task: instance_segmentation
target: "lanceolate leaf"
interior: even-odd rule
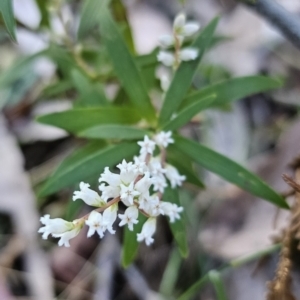
[[[1,13],[8,32],[11,38],[15,41],[16,41],[15,26],[14,12],[13,11],[12,0],[1,0],[0,3],[0,11]]]
[[[169,223],[172,233],[177,244],[179,249],[179,251],[182,257],[187,257],[189,252],[188,248],[187,239],[187,234],[184,220],[183,213],[181,213],[181,218],[172,223],[170,221]],[[173,189],[169,187],[165,191],[163,195],[163,200],[167,202],[171,202],[176,204],[179,206],[181,206],[177,189]]]
[[[224,283],[219,272],[214,270],[213,270],[208,273],[208,275],[209,279],[213,285],[216,293],[217,297],[218,300],[227,300],[227,298],[225,290]]]
[[[159,124],[162,125],[169,121],[172,115],[178,108],[186,94],[191,85],[193,77],[207,47],[210,43],[212,37],[216,28],[218,21],[217,17],[207,25],[202,32],[197,38],[192,45],[192,47],[199,49],[199,54],[196,60],[187,62],[183,62],[180,66],[176,72],[169,88],[166,94],[161,112],[159,118]]]
[[[176,117],[166,124],[163,128],[163,130],[167,131],[169,130],[173,131],[179,128],[184,125],[188,122],[197,114],[201,111],[213,105],[215,97],[216,96],[212,95],[210,96],[206,96],[199,98],[197,102],[195,102],[190,105],[186,107],[181,111],[180,111]]]
[[[65,160],[43,186],[38,194],[41,198],[73,184],[78,183],[93,175],[101,174],[106,166],[111,167],[115,165],[123,159],[130,158],[138,153],[138,145],[135,143],[124,143],[116,145],[110,145],[103,148],[103,143],[92,143],[78,150],[72,155]]]
[[[181,106],[182,109],[198,101],[204,97],[211,95],[215,95],[214,105],[222,105],[232,101],[238,100],[244,97],[257,93],[267,91],[273,89],[279,88],[282,84],[280,81],[270,78],[263,76],[248,76],[246,77],[234,78],[202,88],[200,91],[195,92],[186,98],[183,102]]]
[[[258,177],[235,162],[224,156],[202,145],[179,136],[175,138],[175,143],[174,147],[178,148],[182,152],[189,156],[193,160],[205,168],[219,175],[228,181],[233,183],[256,196],[260,197],[269,201],[282,208],[289,208],[283,198]]]
[[[147,219],[144,215],[140,214],[139,213],[138,222],[134,227],[133,231],[130,231],[127,226],[124,230],[124,236],[122,252],[122,263],[123,267],[127,267],[132,263],[136,256],[138,251],[139,243],[137,240],[137,233],[140,233],[142,229],[143,224],[145,223]]]
[[[79,27],[77,35],[79,39],[81,39],[85,37],[89,31],[95,27],[99,22],[100,17],[100,13],[103,8],[103,7],[107,6],[110,1],[110,0],[87,0],[83,2],[83,5]]]
[[[149,132],[145,130],[124,125],[101,125],[93,127],[92,127],[80,132],[79,132],[78,136],[95,139],[118,139],[122,140],[123,139],[127,140],[134,139],[138,139],[142,138],[146,135],[150,133]]]
[[[155,118],[155,112],[148,95],[140,71],[125,42],[119,31],[118,27],[111,17],[111,16],[107,8],[101,10],[100,15],[100,32],[117,75],[130,99],[132,103],[140,112],[146,118],[152,122]]]
[[[135,110],[127,108],[107,107],[101,108],[82,108],[74,109],[62,112],[45,115],[38,117],[37,120],[42,123],[59,127],[68,131],[75,133],[86,129],[91,127],[103,124],[132,124],[137,123],[140,119],[139,113]]]

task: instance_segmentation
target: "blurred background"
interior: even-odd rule
[[[181,193],[188,221],[189,258],[183,260],[173,246],[171,232],[163,219],[153,247],[141,246],[136,262],[125,270],[120,265],[121,233],[100,240],[96,237],[87,239],[85,231],[71,242],[71,248],[59,248],[55,240],[43,241],[37,233],[40,216],[46,213],[71,219],[88,211],[86,207],[70,204],[74,186],[44,197],[36,197],[36,191],[44,181],[71,152],[84,142],[57,128],[40,124],[35,120],[38,115],[70,109],[74,100],[87,95],[68,74],[68,58],[51,47],[58,45],[74,54],[76,64],[92,73],[92,69],[82,61],[82,57],[106,76],[106,66],[97,50],[93,31],[82,43],[76,42],[76,34],[84,1],[68,0],[13,0],[17,26],[17,43],[11,41],[2,22],[0,28],[0,254],[0,299],[36,299],[40,300],[57,299],[86,300],[93,299],[146,299],[173,299],[204,274],[231,259],[258,251],[272,244],[287,221],[287,212],[278,214],[274,205],[253,197],[209,172],[201,172],[207,189],[199,191],[192,188]],[[251,96],[218,110],[208,110],[182,131],[247,167],[259,175],[277,191],[284,192],[289,189],[280,176],[289,171],[288,164],[299,154],[300,128],[299,109],[300,75],[300,52],[263,19],[243,5],[233,0],[187,0],[185,6],[175,0],[124,0],[120,5],[119,16],[130,23],[137,54],[148,54],[157,47],[159,34],[171,32],[174,16],[184,9],[189,19],[197,20],[203,26],[217,15],[221,16],[215,43],[205,56],[195,78],[195,84],[200,87],[233,77],[260,74],[278,78],[285,83],[282,88],[269,93]],[[224,276],[227,298],[233,300],[265,300],[266,282],[272,279],[278,258],[276,253],[259,262],[252,262],[227,272]],[[209,283],[199,291],[194,299],[210,300],[219,298]],[[300,15],[300,2],[295,0],[276,0],[286,9],[296,15]],[[109,98],[116,94],[116,85],[112,82],[105,85],[105,93]],[[39,52],[53,49],[50,55],[41,57]],[[157,97],[158,90],[153,90],[152,98]],[[294,287],[300,294],[300,285],[296,283]],[[295,277],[299,276],[295,261]]]

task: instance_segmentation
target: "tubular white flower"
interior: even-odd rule
[[[147,167],[145,161],[140,158],[135,156],[134,158],[133,171],[135,174],[140,175],[147,171]]]
[[[75,237],[79,234],[81,228],[80,226],[76,226],[75,228],[69,231],[63,232],[65,233],[57,234],[53,234],[52,233],[53,237],[60,238],[59,242],[58,240],[58,245],[61,246],[70,247],[70,245],[69,240]]]
[[[181,50],[179,54],[180,58],[182,61],[186,61],[195,60],[198,56],[198,49],[194,48],[185,48]]]
[[[121,184],[121,196],[120,196],[122,201],[125,205],[129,206],[133,205],[133,201],[136,196],[140,195],[140,192],[136,191],[134,187],[134,182],[131,182],[128,186]]]
[[[182,29],[182,35],[186,37],[192,36],[193,35],[200,29],[200,25],[196,22],[189,22],[185,24]]]
[[[182,13],[181,13],[177,15],[174,20],[173,27],[175,31],[180,31],[183,27],[185,24],[186,20],[186,16]]]
[[[142,228],[142,230],[140,234],[137,234],[137,241],[140,242],[144,240],[145,240],[146,245],[148,246],[154,242],[154,240],[152,237],[155,232],[156,228],[156,218],[149,218],[144,224]]]
[[[121,220],[120,224],[119,222],[119,226],[121,226],[128,225],[128,229],[131,231],[133,231],[133,225],[138,223],[138,219],[137,221],[138,215],[138,210],[136,206],[130,206],[125,210],[124,214],[118,214],[118,216]]]
[[[73,201],[78,200],[76,199],[81,199],[87,204],[91,206],[100,207],[105,205],[106,203],[106,201],[100,197],[98,193],[90,189],[90,185],[83,182],[81,182],[80,185],[80,191],[75,191],[73,195]]]
[[[172,132],[170,131],[164,132],[166,131],[162,131],[160,132],[154,136],[154,139],[157,145],[164,148],[167,148],[168,145],[174,143],[174,139],[172,137]]]
[[[42,237],[43,239],[47,239],[50,234],[54,235],[55,234],[61,234],[74,229],[75,228],[75,224],[73,222],[69,222],[64,220],[60,218],[50,219],[50,215],[48,214],[40,218],[41,223],[46,226],[40,228],[38,231],[39,233],[43,233]]]
[[[163,214],[168,216],[170,218],[170,222],[173,223],[177,220],[175,219],[180,219],[180,217],[179,213],[183,211],[183,207],[179,206],[178,206],[175,204],[167,202],[161,202],[161,203],[160,207],[163,212]]]
[[[174,55],[170,52],[166,51],[160,51],[157,56],[157,60],[166,66],[170,67],[174,65],[175,61],[175,59]]]
[[[109,231],[111,234],[115,234],[115,230],[113,230],[113,225],[116,220],[117,216],[118,204],[117,202],[106,209],[105,210],[103,213],[103,223],[105,227],[105,229]]]
[[[156,145],[154,141],[150,140],[148,136],[144,136],[144,140],[142,141],[137,142],[138,144],[141,148],[140,150],[140,154],[144,155],[148,154],[152,154],[155,148],[155,144]]]
[[[169,164],[167,164],[165,168],[166,172],[165,175],[169,180],[171,184],[171,187],[174,188],[177,186],[181,186],[183,181],[186,179],[186,176],[182,175],[180,175],[177,169],[173,166]]]
[[[170,81],[170,80],[169,76],[168,76],[166,74],[162,75],[159,79],[160,79],[160,84],[161,88],[165,93],[169,88],[171,82]]]
[[[149,209],[150,204],[151,200],[151,197],[149,193],[149,190],[148,193],[146,193],[140,196],[138,201],[139,207],[139,209],[144,210],[146,213]]]
[[[149,168],[151,176],[156,177],[163,177],[163,176],[166,171],[162,166],[159,157],[152,157],[152,158],[149,163]]]
[[[115,174],[111,172],[110,171],[108,167],[105,167],[104,172],[100,175],[99,182],[106,182],[108,185],[113,186],[115,187],[120,185],[121,181],[120,176],[119,174]]]
[[[118,166],[116,167],[120,169],[120,178],[122,183],[128,184],[133,181],[134,181],[137,175],[134,171],[133,163],[132,162],[128,162],[128,164],[124,158],[122,162],[123,163],[116,165]]]
[[[163,176],[155,176],[157,177],[153,177],[153,190],[156,191],[160,191],[158,192],[163,193],[165,188],[167,187],[167,183],[165,177]]]
[[[106,227],[103,221],[103,217],[101,213],[94,211],[92,211],[89,216],[87,220],[85,222],[89,227],[88,234],[87,232],[87,237],[91,237],[96,231],[101,239],[102,238],[103,238]]]
[[[141,196],[144,196],[149,194],[149,189],[153,182],[152,178],[150,178],[150,173],[146,171],[142,179],[139,180],[135,185],[135,189],[139,192]]]
[[[102,198],[106,201],[111,198],[115,198],[119,196],[120,194],[120,187],[118,186],[109,186],[111,185],[106,186],[106,185],[102,183],[103,184],[99,185],[99,189],[102,193]]]
[[[159,40],[158,38],[160,44],[162,48],[167,48],[173,45],[174,43],[174,37],[170,35],[166,34],[164,35],[159,36]]]
[[[148,209],[145,211],[152,217],[156,217],[161,214],[164,214],[164,211],[161,206],[161,202],[158,196],[156,195],[152,195],[149,202]]]

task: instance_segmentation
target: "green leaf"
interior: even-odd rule
[[[8,32],[12,40],[16,41],[15,26],[15,22],[13,9],[12,0],[1,0],[0,3],[0,11],[1,13]]]
[[[125,143],[114,145],[110,145],[103,148],[103,143],[92,143],[76,151],[63,162],[41,188],[38,194],[39,197],[44,197],[71,185],[84,180],[90,176],[102,173],[105,167],[111,167],[115,165],[124,158],[130,158],[138,153],[138,145],[134,143]]]
[[[51,125],[62,128],[72,133],[82,131],[88,128],[103,124],[132,124],[137,123],[140,119],[140,115],[136,110],[127,108],[111,107],[102,107],[100,108],[82,108],[74,109],[56,113],[40,116],[36,120],[40,122],[46,124]]]
[[[124,230],[124,237],[122,251],[122,264],[124,268],[128,267],[133,261],[134,260],[136,256],[138,251],[139,243],[137,240],[137,233],[140,233],[142,229],[143,224],[146,222],[147,218],[143,215],[140,212],[138,219],[138,223],[134,226],[133,231],[130,231],[127,226]]]
[[[192,83],[193,77],[197,70],[199,64],[202,58],[207,47],[210,43],[212,37],[216,28],[218,22],[218,18],[216,18],[207,25],[191,46],[195,48],[199,49],[199,54],[196,60],[186,62],[182,62],[179,67],[175,74],[170,86],[166,93],[162,109],[159,118],[159,125],[162,125],[169,121],[172,115],[178,108],[186,94]]]
[[[103,8],[103,7],[107,6],[110,1],[108,0],[86,0],[84,2],[81,14],[80,22],[77,34],[78,39],[83,39],[99,22],[100,17],[100,13]]]
[[[102,85],[98,82],[91,82],[90,79],[77,69],[73,69],[71,73],[71,75],[74,85],[78,91],[80,95],[80,101],[76,102],[78,103],[80,107],[89,106],[97,106],[105,105],[109,104],[104,93]]]
[[[129,97],[131,102],[149,122],[155,120],[155,111],[152,105],[140,72],[134,59],[130,53],[128,48],[122,36],[121,35],[117,26],[111,17],[109,10],[105,8],[100,13],[100,32],[110,57],[115,71],[121,83]]]
[[[174,145],[169,145],[167,149],[167,161],[178,169],[179,173],[186,176],[186,180],[185,181],[201,188],[205,187],[204,183],[199,179],[194,170],[190,158],[183,154],[174,147]]]
[[[187,241],[187,234],[184,219],[182,215],[181,218],[173,223],[169,222],[170,227],[175,240],[178,246],[179,251],[182,257],[186,258],[188,255],[189,251]],[[165,191],[163,195],[163,200],[167,202],[175,203],[179,206],[181,206],[177,189],[173,189],[169,187]]]
[[[118,139],[122,140],[123,139],[127,140],[134,139],[139,139],[144,137],[144,136],[149,134],[149,132],[143,129],[122,125],[101,125],[93,127],[92,127],[78,133],[78,136],[83,137],[95,139]]]
[[[49,27],[50,25],[49,16],[49,12],[47,8],[48,3],[44,0],[35,0],[36,3],[39,9],[41,16],[40,26]]]
[[[213,285],[216,292],[217,298],[219,300],[227,300],[224,284],[219,272],[214,270],[213,270],[208,273],[208,275],[209,279]]]
[[[46,97],[46,98],[50,97],[54,97],[65,93],[73,88],[73,84],[71,80],[67,79],[68,80],[60,80],[52,84],[47,86],[42,92],[42,97]]]
[[[181,152],[186,154],[193,160],[205,168],[231,182],[254,195],[265,199],[282,208],[289,208],[282,196],[277,193],[258,177],[235,162],[224,156],[202,145],[190,140],[177,136],[175,139],[175,143],[174,147],[178,148]]]
[[[181,108],[187,107],[203,98],[213,94],[216,98],[213,105],[223,105],[228,103],[245,97],[253,94],[270,90],[275,89],[281,87],[282,83],[277,80],[263,76],[248,76],[246,77],[234,78],[202,88],[200,91],[195,92],[186,98],[182,103]]]
[[[163,126],[162,130],[168,131],[169,130],[173,131],[181,127],[191,120],[193,117],[201,111],[209,107],[213,104],[216,97],[213,95],[209,95],[211,96],[207,96],[197,99],[199,100],[186,107],[178,113],[176,117],[169,122],[164,126]]]
[[[128,47],[131,53],[135,53],[134,41],[133,38],[129,22],[127,16],[126,9],[124,5],[121,0],[113,0],[111,3],[112,12],[113,16],[116,21],[120,26],[122,29],[122,33]]]

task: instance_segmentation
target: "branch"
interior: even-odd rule
[[[237,0],[239,1],[244,3],[244,4],[258,13],[271,23],[295,46],[300,50],[300,22],[299,17],[291,13],[286,10],[274,0]]]

